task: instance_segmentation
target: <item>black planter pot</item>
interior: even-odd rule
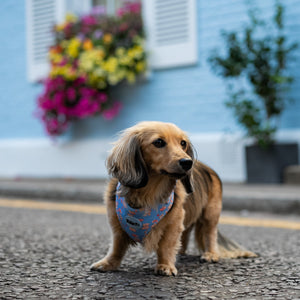
[[[246,146],[246,156],[247,178],[247,183],[279,183],[283,182],[283,172],[285,168],[290,165],[295,165],[299,163],[298,152],[298,143],[290,143],[288,144],[275,144],[271,146],[267,149],[263,149],[257,145]]]

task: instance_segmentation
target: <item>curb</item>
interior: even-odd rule
[[[17,198],[33,199],[46,200],[51,200],[57,202],[63,201],[70,202],[83,202],[102,203],[104,202],[103,197],[103,193],[101,192],[98,193],[96,192],[77,190],[71,191],[51,190],[47,191],[43,190],[36,190],[24,189],[12,190],[8,188],[6,189],[0,189],[0,197]]]
[[[300,214],[300,199],[295,199],[297,198],[292,199],[270,198],[269,197],[261,198],[245,197],[243,198],[231,196],[229,197],[225,195],[223,197],[223,210],[236,211],[264,212],[280,214]]]
[[[64,201],[67,202],[80,202],[103,203],[103,196],[106,184],[105,180],[97,181],[73,181],[59,180],[21,181],[0,181],[0,197],[34,199],[45,200],[50,200],[56,202]]]
[[[238,211],[250,211],[289,214],[300,214],[300,187],[292,186],[258,186],[238,184],[224,184],[223,203],[223,210]],[[17,181],[0,181],[0,197],[14,198],[37,199],[41,201],[45,200],[57,202],[80,202],[100,204],[105,204],[103,199],[106,183],[106,181],[96,181],[92,182],[80,181],[57,181],[33,181],[29,182]]]

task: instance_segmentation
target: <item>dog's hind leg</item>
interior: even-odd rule
[[[91,265],[91,270],[104,271],[110,271],[118,269],[125,254],[130,244],[130,240],[126,233],[122,231],[117,232],[119,233],[113,235],[113,243],[110,250],[106,256],[102,259],[95,263]]]
[[[205,251],[205,246],[203,230],[203,226],[201,221],[199,220],[198,220],[195,225],[195,241],[197,245],[199,250],[203,252]]]
[[[203,220],[202,228],[201,232],[197,232],[197,236],[196,240],[199,240],[198,244],[199,246],[199,242],[204,252],[201,257],[201,259],[202,259],[209,262],[217,262],[219,259],[219,251],[217,241],[217,222],[207,221],[209,220]]]
[[[217,235],[218,233],[217,226],[222,207],[221,202],[221,190],[216,190],[209,200],[207,205],[203,211],[202,214],[196,223],[195,234],[195,238],[198,245],[200,249],[204,252],[201,258],[206,261],[211,262],[217,262],[219,259],[219,252],[217,240]]]
[[[187,248],[189,240],[190,234],[193,228],[193,225],[192,225],[188,228],[186,228],[182,234],[181,241],[181,247],[179,251],[180,254],[183,255],[186,253]]]

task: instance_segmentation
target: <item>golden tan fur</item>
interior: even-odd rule
[[[117,269],[128,247],[135,244],[121,227],[116,212],[115,201],[117,183],[121,183],[121,194],[129,205],[136,208],[149,207],[154,207],[159,203],[164,203],[174,188],[175,196],[174,203],[171,210],[167,214],[151,231],[144,239],[143,245],[147,251],[155,251],[157,255],[157,265],[155,269],[156,273],[164,275],[177,275],[175,264],[177,252],[184,254],[187,247],[190,233],[195,227],[195,238],[199,249],[203,251],[202,259],[215,262],[221,257],[247,257],[256,256],[252,252],[241,249],[240,246],[220,235],[217,229],[218,222],[222,207],[222,186],[218,175],[209,167],[194,159],[193,148],[187,135],[174,124],[158,122],[142,122],[124,131],[122,135],[115,145],[107,161],[108,171],[113,177],[108,185],[105,197],[109,221],[113,236],[113,242],[109,253],[101,260],[93,264],[91,268],[95,270],[105,271]]]

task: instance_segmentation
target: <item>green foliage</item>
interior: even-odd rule
[[[274,17],[268,24],[257,18],[257,11],[253,9],[248,10],[248,16],[250,21],[248,25],[240,31],[226,32],[222,32],[222,38],[225,44],[226,52],[224,56],[220,55],[216,49],[208,60],[214,72],[225,79],[230,88],[228,90],[230,98],[226,103],[227,107],[232,109],[237,120],[246,131],[248,136],[255,138],[256,142],[263,147],[267,147],[274,142],[274,135],[277,129],[275,122],[285,107],[287,100],[285,94],[293,80],[293,77],[287,74],[287,63],[291,56],[292,51],[297,48],[297,44],[287,44],[287,39],[284,33],[284,6],[276,1]]]

